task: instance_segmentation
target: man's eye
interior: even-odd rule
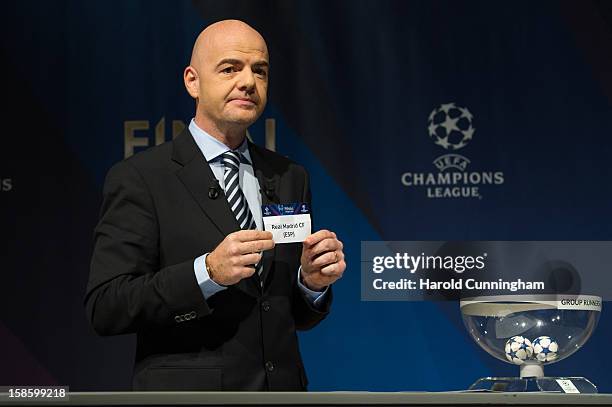
[[[267,71],[263,69],[257,69],[253,71],[255,74],[263,78],[265,78],[267,75]]]
[[[220,71],[223,73],[227,73],[228,74],[234,72],[234,67],[230,67],[232,66],[224,68]]]

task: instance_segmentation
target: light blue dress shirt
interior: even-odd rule
[[[240,165],[239,172],[239,183],[252,213],[258,230],[263,230],[263,223],[261,209],[262,202],[259,183],[254,171],[246,137],[243,143],[235,150],[240,152],[244,158]],[[189,130],[193,136],[196,143],[204,156],[221,187],[225,190],[224,179],[225,168],[221,158],[222,154],[230,150],[230,148],[198,127],[192,118],[189,126]],[[211,279],[206,269],[205,263],[206,257],[210,253],[205,253],[194,260],[194,270],[198,284],[206,300],[216,293],[227,288],[218,284]],[[314,306],[319,306],[327,291],[319,292],[311,290],[302,284],[299,277],[301,266],[298,270],[298,285]]]

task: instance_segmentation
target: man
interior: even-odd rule
[[[102,336],[137,332],[137,345],[133,384],[134,390],[306,390],[307,382],[295,330],[312,328],[328,314],[332,298],[331,284],[341,277],[346,267],[342,244],[333,232],[322,230],[308,236],[303,243],[274,244],[271,233],[263,230],[261,205],[301,202],[310,203],[310,186],[305,169],[281,156],[246,141],[246,130],[260,115],[266,105],[269,65],[267,45],[260,34],[242,21],[228,20],[212,24],[199,35],[195,43],[190,64],[184,71],[184,81],[188,92],[196,101],[196,113],[188,128],[173,141],[147,150],[115,165],[107,175],[100,221],[96,228],[90,276],[85,299],[87,313],[95,330]]]

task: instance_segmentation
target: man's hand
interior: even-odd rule
[[[333,283],[341,277],[346,267],[345,259],[342,242],[338,240],[336,234],[327,230],[321,230],[309,236],[304,240],[301,259],[302,272],[301,273],[302,279],[305,286],[315,291],[321,291],[327,286]]]
[[[251,277],[256,270],[254,266],[261,260],[262,255],[261,251],[272,249],[275,244],[272,238],[272,233],[268,231],[248,230],[242,230],[227,235],[223,241],[206,257],[206,265],[211,279],[218,284],[226,286],[235,284],[245,278]]]

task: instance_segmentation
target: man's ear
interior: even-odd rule
[[[197,99],[199,96],[199,76],[197,72],[194,67],[190,65],[185,68],[184,73],[184,84],[188,92],[192,98]]]

